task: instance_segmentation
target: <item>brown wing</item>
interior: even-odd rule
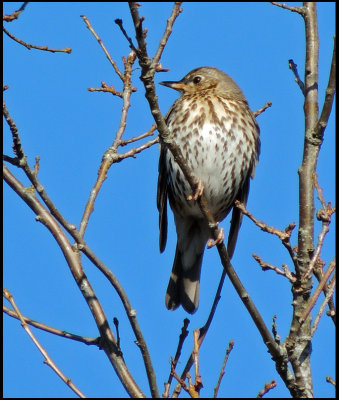
[[[158,171],[159,172],[158,176],[157,199],[157,206],[159,213],[159,231],[160,229],[159,244],[161,254],[165,249],[167,238],[167,207],[168,185],[168,176],[166,168],[166,162],[165,158],[166,150],[163,144],[161,146],[159,162]]]
[[[260,130],[256,120],[253,116],[253,121],[257,130],[256,147],[255,156],[252,161],[252,165],[246,178],[244,184],[237,194],[236,199],[243,203],[246,206],[250,185],[250,178],[254,178],[255,168],[258,161],[260,150],[260,138],[259,136]],[[234,206],[233,209],[230,229],[228,237],[227,249],[230,260],[232,257],[234,252],[238,234],[242,221],[243,214],[241,212],[238,208]]]
[[[159,241],[159,246],[161,254],[165,250],[167,238],[167,196],[171,194],[167,191],[169,191],[168,180],[168,174],[166,168],[166,152],[168,151],[165,146],[160,139],[160,153],[158,169],[158,177],[157,200],[157,206],[159,213],[159,228],[160,232]],[[167,125],[168,125],[171,115],[179,99],[175,101],[164,117]]]
[[[241,212],[237,207],[233,206],[232,218],[231,219],[231,224],[228,236],[227,250],[230,260],[232,257],[234,252],[238,234],[242,221],[243,214]],[[249,174],[241,190],[237,193],[236,200],[240,201],[246,205],[247,200],[249,191],[250,181],[250,174]]]

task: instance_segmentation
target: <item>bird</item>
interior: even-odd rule
[[[233,254],[242,219],[242,215],[238,208],[233,206],[236,199],[246,204],[251,178],[253,178],[260,151],[260,130],[257,122],[242,91],[230,76],[215,67],[199,67],[191,71],[179,81],[164,81],[159,83],[180,92],[181,96],[175,101],[165,116],[165,120],[174,141],[179,147],[188,166],[202,185],[202,189],[210,210],[218,224],[233,210],[228,237],[227,249],[230,259]],[[160,152],[158,170],[157,205],[159,213],[159,245],[161,254],[165,249],[167,238],[167,198],[174,215],[177,237],[176,250],[171,274],[165,298],[166,309],[175,310],[181,305],[187,313],[193,314],[199,306],[201,268],[205,247],[210,239],[210,229],[206,220],[203,216],[191,188],[171,152],[160,138]]]

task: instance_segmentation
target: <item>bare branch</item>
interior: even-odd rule
[[[67,237],[55,220],[37,199],[32,191],[27,190],[10,172],[4,164],[3,169],[3,175],[6,182],[26,203],[33,211],[37,215],[36,219],[44,224],[51,233],[60,247],[71,270],[73,276],[79,288],[87,303],[96,323],[102,339],[101,344],[110,361],[114,367],[122,383],[126,390],[131,396],[140,397],[145,396],[135,382],[117,348],[115,339],[103,310],[92,287],[83,270],[77,250],[73,248]],[[92,262],[98,265],[102,264],[98,259],[85,245],[81,246],[79,245]],[[80,237],[73,232],[73,236]],[[130,319],[136,318],[131,315],[130,315]],[[106,267],[110,274],[113,274]],[[119,294],[124,291],[120,290]],[[133,325],[133,329],[137,323]]]
[[[235,206],[239,209],[240,209],[243,214],[247,216],[263,231],[277,236],[283,241],[290,238],[292,232],[296,225],[295,223],[291,223],[285,230],[286,231],[282,231],[276,228],[269,226],[264,222],[257,219],[248,211],[243,203],[237,200],[235,202]]]
[[[155,130],[156,130],[156,126],[154,123],[151,128],[146,132],[143,134],[136,137],[134,137],[128,140],[121,140],[120,142],[120,146],[124,146],[131,143],[135,142],[146,137],[151,136],[153,135]]]
[[[183,389],[188,393],[189,393],[189,389],[186,384],[184,379],[181,378],[177,373],[173,364],[173,360],[171,358],[171,373],[173,376],[178,382]]]
[[[7,109],[4,103],[4,114],[12,132],[16,152],[19,156],[20,167],[24,170],[27,176],[43,200],[54,217],[67,231],[76,241],[75,251],[79,250],[83,252],[104,275],[110,282],[117,292],[123,304],[143,357],[152,394],[156,397],[159,397],[155,378],[155,374],[150,357],[147,346],[137,321],[135,311],[131,306],[125,292],[119,282],[109,268],[101,262],[83,240],[81,233],[76,230],[76,226],[66,221],[56,208],[37,178],[36,173],[29,168],[21,144],[17,128],[14,122],[10,117]],[[127,113],[129,101],[129,97],[132,91],[131,83],[131,78],[132,66],[135,59],[135,55],[132,51],[126,60],[124,60],[125,70],[124,93],[124,105],[121,118],[120,126],[115,140],[114,149],[116,149],[120,143],[122,134],[125,130]],[[112,336],[108,341],[111,344],[105,350],[111,361],[115,365],[120,377],[125,375],[127,370],[126,366],[121,358],[114,359],[115,355],[112,351],[112,344],[115,344],[111,330],[103,336],[105,338],[110,332]],[[30,203],[23,194],[34,196],[34,189],[31,193],[21,188],[21,184],[11,175],[6,166],[4,166],[9,180],[8,183],[31,208]],[[39,202],[34,203],[34,210],[44,210],[42,219],[39,214],[39,218],[49,229],[50,225],[46,223],[45,218],[53,223],[52,235],[55,228],[58,233],[53,236],[59,239],[59,235],[64,234],[54,220],[43,207]],[[142,393],[133,380],[128,371],[124,385],[129,394],[134,393],[139,395]],[[127,153],[120,159],[132,156],[148,147],[157,142],[157,138]],[[67,241],[66,250],[73,256],[72,247]],[[97,302],[96,295],[89,294],[87,298]],[[102,311],[97,317],[104,315],[100,305],[93,310]],[[104,330],[105,322],[100,320],[100,327]],[[80,281],[82,269],[77,271]],[[104,164],[109,168],[111,160]],[[115,350],[119,357],[119,351],[115,345]],[[106,176],[103,173],[102,182]],[[82,283],[77,282],[82,288]],[[91,289],[89,282],[87,286]],[[73,276],[78,276],[73,272]],[[12,181],[14,186],[11,185]]]
[[[123,34],[128,41],[130,45],[130,48],[137,54],[139,50],[135,47],[132,40],[128,35],[123,26],[123,21],[120,19],[116,19],[115,22],[120,28]]]
[[[191,397],[199,397],[199,395],[200,391],[203,386],[202,380],[201,377],[199,370],[199,332],[200,334],[199,329],[193,331],[194,339],[194,343],[193,356],[195,368],[195,381],[194,385],[190,385],[190,394],[194,396]]]
[[[317,315],[314,321],[314,323],[311,332],[311,333],[312,338],[314,334],[317,329],[321,317],[323,313],[326,306],[333,295],[334,290],[336,282],[336,275],[335,272],[329,283],[327,286],[327,292],[324,300],[320,307]]]
[[[24,2],[20,8],[16,11],[9,15],[5,15],[3,16],[3,20],[7,22],[10,22],[18,18],[22,11],[24,11],[25,7],[27,6],[28,2]]]
[[[8,124],[12,134],[13,146],[13,150],[18,159],[19,163],[20,164],[26,162],[25,156],[24,153],[19,135],[17,126],[14,121],[11,117],[4,101],[3,102],[3,114],[7,123]]]
[[[116,90],[113,86],[114,85],[108,86],[105,82],[101,82],[102,87],[100,88],[91,88],[93,87],[88,88],[88,91],[93,92],[105,92],[112,93],[112,94],[121,98],[123,97],[123,93]]]
[[[115,71],[122,81],[123,83],[125,79],[125,77],[124,76],[119,69],[117,65],[110,55],[106,48],[104,44],[91,25],[91,24],[88,18],[84,15],[80,15],[80,16],[84,21],[87,27],[91,32],[96,39],[103,50],[107,58],[113,67]]]
[[[263,107],[258,110],[254,112],[253,113],[254,117],[256,117],[263,113],[265,111],[272,106],[272,102],[270,101],[268,101]]]
[[[320,233],[318,237],[318,241],[317,246],[313,254],[313,256],[309,263],[308,267],[301,279],[304,280],[304,279],[308,279],[311,275],[319,257],[321,249],[322,249],[325,237],[329,230],[329,223],[323,223],[322,227],[322,231]]]
[[[28,50],[32,49],[36,49],[44,51],[46,51],[54,53],[59,52],[66,53],[70,54],[72,51],[72,49],[68,47],[63,49],[52,49],[47,46],[39,46],[30,44],[25,42],[20,39],[17,38],[5,29],[5,27],[3,27],[3,31],[12,39],[18,43],[22,45],[28,49]]]
[[[155,144],[159,143],[159,138],[157,135],[157,137],[139,146],[132,149],[131,150],[124,153],[118,153],[112,158],[114,158],[113,162],[119,162],[126,158],[132,157],[135,158],[137,154],[150,147],[154,145]]]
[[[282,8],[285,9],[289,10],[289,11],[298,13],[302,15],[303,15],[304,12],[302,7],[295,7],[289,6],[283,3],[273,2],[271,2],[271,4]]]
[[[283,270],[282,270],[275,266],[264,261],[256,254],[252,254],[253,258],[258,262],[261,267],[263,271],[272,270],[276,272],[276,273],[286,277],[292,283],[296,281],[296,279],[293,273],[291,272],[286,264],[283,264]]]
[[[304,140],[304,149],[302,163],[298,170],[299,178],[299,220],[297,261],[295,265],[295,269],[297,280],[292,286],[293,300],[293,315],[289,334],[285,342],[289,359],[295,375],[296,386],[289,388],[293,397],[313,397],[313,384],[310,361],[311,347],[311,315],[307,310],[310,304],[308,300],[311,294],[312,282],[311,276],[307,279],[301,279],[307,270],[311,259],[314,246],[314,196],[313,175],[315,171],[321,143],[314,135],[314,129],[318,120],[318,72],[319,42],[316,3],[304,2],[302,9],[302,14],[305,23],[306,43],[306,54],[304,83],[305,87],[304,92],[305,97],[304,106],[305,131]],[[306,317],[304,321],[300,326],[300,316]]]
[[[276,343],[280,345],[280,343],[281,339],[279,334],[278,334],[276,321],[277,317],[276,315],[273,316],[272,325],[272,333],[274,338],[276,342]]]
[[[276,381],[274,380],[273,380],[269,383],[265,383],[264,389],[263,389],[258,393],[257,398],[261,398],[272,389],[276,387],[277,385]]]
[[[276,228],[269,226],[265,223],[256,219],[246,208],[244,204],[236,200],[234,205],[239,208],[242,212],[244,214],[250,218],[258,227],[265,232],[273,234],[279,237],[282,242],[284,246],[288,251],[293,262],[296,268],[297,262],[296,255],[292,247],[290,242],[290,238],[294,229],[296,225],[294,222],[289,224],[284,231],[282,231]]]
[[[62,337],[80,342],[89,345],[93,345],[100,346],[100,337],[95,338],[76,335],[59,329],[54,328],[21,315],[21,316],[27,324],[31,325],[37,328],[56,335]],[[12,317],[18,319],[20,319],[19,315],[14,311],[8,308],[7,306],[3,305],[3,312]]]
[[[135,59],[135,53],[132,51],[129,55],[127,61],[124,62],[125,71],[122,77],[124,85],[122,94],[123,104],[121,114],[120,123],[113,145],[106,150],[99,169],[96,183],[90,193],[90,196],[85,208],[80,225],[79,232],[83,238],[91,214],[94,209],[94,203],[102,186],[102,185],[106,178],[107,173],[114,161],[114,156],[117,151],[122,136],[125,131],[127,123],[127,116],[130,105],[130,97],[132,93],[131,77],[132,69]]]
[[[141,79],[144,84],[146,93],[145,95],[149,103],[151,111],[157,125],[158,131],[161,139],[173,154],[193,192],[195,192],[198,182],[197,178],[194,176],[188,167],[179,147],[172,140],[170,132],[160,111],[155,91],[154,78],[155,71],[151,64],[150,58],[147,53],[145,38],[145,33],[142,28],[142,20],[139,15],[138,10],[138,4],[134,3],[130,3],[130,8],[135,28],[136,36],[139,46],[137,54],[142,71]],[[266,345],[267,345],[273,357],[276,359],[280,358],[283,350],[276,344],[254,304],[242,284],[231,264],[225,245],[221,242],[217,247],[224,268],[228,274],[232,283],[249,312],[258,328]],[[210,211],[204,195],[198,198],[198,204],[204,217],[208,220],[212,235],[216,240],[218,237],[218,225],[215,221]],[[192,364],[192,354],[182,375],[186,375]],[[201,345],[204,335],[200,329],[200,336],[199,340]],[[224,280],[224,275],[220,282],[222,284]]]
[[[189,319],[185,318],[184,321],[183,328],[182,326],[180,337],[179,335],[179,340],[176,352],[175,357],[171,362],[171,371],[172,369],[172,365],[175,369],[181,355],[181,351],[185,340],[188,335],[189,331],[188,332],[187,328],[190,322]],[[171,372],[168,379],[167,383],[165,385],[165,392],[163,393],[163,397],[168,398],[169,396],[169,391],[173,376],[172,372]]]
[[[317,124],[315,130],[314,136],[322,142],[324,131],[327,125],[328,121],[332,108],[335,93],[336,81],[336,40],[334,36],[334,45],[330,72],[328,84],[326,91],[325,99],[321,114]]]
[[[323,277],[322,281],[319,284],[311,298],[309,300],[302,315],[299,319],[299,323],[301,327],[304,322],[305,322],[307,318],[315,304],[323,288],[326,284],[327,281],[335,268],[336,262],[335,264],[335,260],[333,260],[330,264],[326,272]]]
[[[316,172],[315,171],[313,177],[314,183],[314,185],[316,189],[318,194],[318,198],[322,205],[324,210],[328,209],[328,205],[326,203],[324,199],[323,192],[323,191],[320,187],[318,181],[318,176]]]
[[[331,216],[335,211],[335,207],[333,208],[331,207],[331,203],[326,204],[323,195],[322,190],[319,186],[316,173],[314,173],[313,176],[314,185],[318,193],[318,197],[321,203],[322,203],[323,209],[319,210],[316,215],[318,220],[322,221],[322,230],[318,237],[318,241],[317,246],[309,263],[308,267],[303,276],[302,279],[306,279],[310,277],[316,265],[317,261],[320,256],[321,249],[322,249],[325,237],[329,230],[329,225],[331,221]]]
[[[153,66],[157,66],[158,65],[164,49],[170,36],[172,32],[173,25],[176,19],[182,11],[181,6],[182,2],[176,2],[173,8],[171,16],[168,18],[166,28],[157,50],[157,51],[153,59]]]
[[[325,262],[323,261],[319,262],[320,260],[318,259],[315,267],[313,271],[314,275],[320,284],[322,280],[324,274],[323,272],[323,268],[325,264]],[[336,311],[333,298],[333,295],[329,297],[328,304],[329,309],[326,314],[331,317],[332,320],[335,325],[336,323]],[[323,289],[323,291],[326,298],[327,296],[329,291],[328,286],[330,285],[325,285]]]
[[[71,379],[66,377],[53,361],[47,352],[40,343],[34,335],[23,317],[19,309],[16,304],[12,295],[7,289],[3,289],[3,294],[6,299],[10,302],[20,320],[23,327],[34,343],[45,358],[44,363],[48,365],[55,372],[78,396],[82,398],[87,398],[74,384]]]
[[[304,96],[305,96],[305,86],[301,79],[300,78],[297,68],[297,63],[296,65],[292,59],[291,59],[287,62],[289,62],[289,68],[291,69],[295,76],[295,80],[298,85],[300,88]]]
[[[217,398],[218,392],[220,387],[221,381],[225,373],[225,369],[229,356],[230,352],[233,350],[234,344],[234,340],[231,340],[227,349],[226,352],[222,366],[219,376],[218,381],[214,389],[214,394],[213,398]]]
[[[329,376],[327,376],[326,379],[326,381],[330,383],[334,386],[336,386],[336,382]]]
[[[122,352],[120,346],[120,342],[119,325],[119,321],[115,316],[113,319],[113,322],[115,326],[116,330],[117,342],[117,346],[120,352],[120,353],[122,357]]]

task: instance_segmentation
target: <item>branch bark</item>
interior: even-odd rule
[[[36,214],[36,218],[39,222],[43,223],[53,236],[60,247],[76,282],[90,309],[96,323],[102,339],[101,345],[108,357],[124,387],[131,397],[146,397],[135,382],[124,361],[116,344],[116,341],[100,303],[81,265],[79,255],[73,248],[67,237],[59,225],[45,207],[40,203],[31,190],[27,190],[11,173],[5,165],[3,167],[3,175],[6,182],[25,202],[32,210]]]

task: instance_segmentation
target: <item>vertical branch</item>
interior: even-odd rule
[[[288,354],[295,374],[298,397],[313,397],[313,386],[310,361],[311,345],[311,313],[300,329],[300,318],[305,310],[311,293],[312,285],[312,276],[303,277],[312,258],[314,250],[314,194],[313,175],[316,169],[318,155],[322,141],[316,137],[316,127],[318,120],[318,65],[319,43],[316,4],[309,2],[303,4],[302,13],[305,22],[306,46],[304,106],[305,124],[304,150],[302,163],[298,171],[299,175],[299,216],[298,249],[296,272],[297,279],[292,288],[293,298],[293,316],[290,333],[286,343]]]
[[[305,89],[305,100],[304,104],[305,124],[305,130],[304,151],[302,164],[299,170],[299,180],[300,184],[299,201],[299,213],[300,221],[298,241],[298,260],[297,277],[304,273],[312,256],[313,249],[314,227],[314,196],[313,177],[316,167],[317,159],[321,143],[314,135],[316,125],[318,121],[318,62],[319,44],[316,7],[315,3],[305,3],[303,16],[305,21],[306,39]],[[312,286],[309,279],[306,286]]]
[[[296,80],[305,97],[304,105],[305,125],[304,150],[302,163],[298,171],[299,175],[299,221],[298,246],[296,268],[296,279],[292,286],[293,300],[293,315],[290,332],[284,344],[295,375],[295,384],[289,387],[292,397],[313,397],[313,387],[310,361],[312,332],[311,329],[311,316],[310,311],[315,300],[310,299],[312,287],[312,261],[316,260],[317,252],[314,248],[314,188],[313,177],[316,171],[317,161],[325,130],[332,107],[335,91],[336,60],[335,62],[336,47],[334,42],[333,54],[328,85],[326,90],[325,99],[320,118],[318,116],[319,112],[318,95],[318,70],[319,44],[316,3],[305,2],[302,7],[291,7],[287,5],[273,2],[273,4],[299,14],[303,17],[305,25],[306,45],[305,78],[305,83],[301,82],[296,70],[296,65],[290,60],[290,67],[296,76]],[[315,293],[321,289],[320,285]]]

